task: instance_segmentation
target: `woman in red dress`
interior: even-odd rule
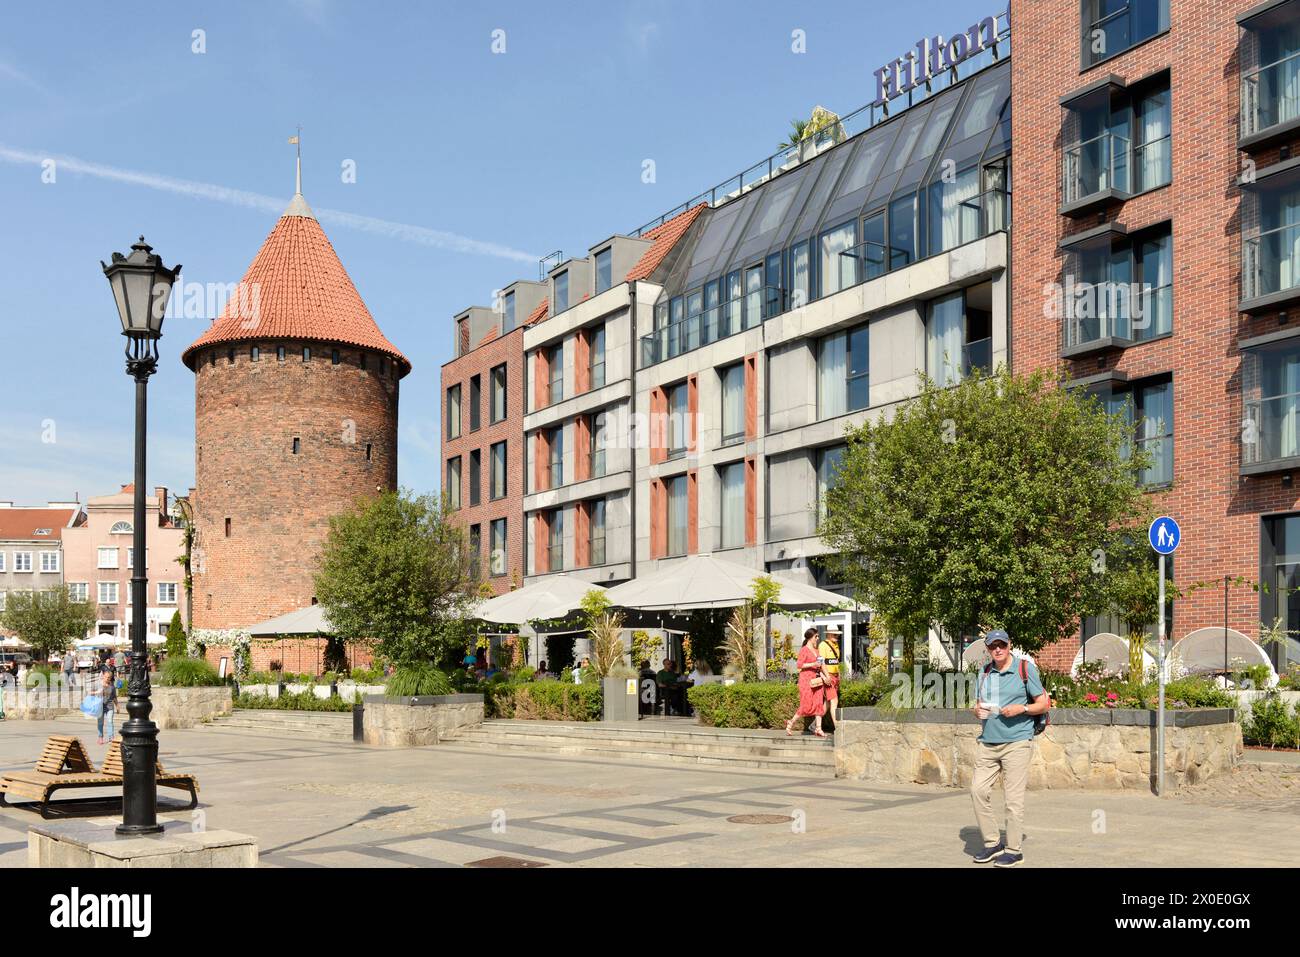
[[[813,717],[813,733],[820,737],[827,737],[821,728],[821,717],[825,708],[825,692],[820,664],[816,649],[816,640],[819,633],[814,629],[809,629],[805,636],[797,658],[799,694],[799,707],[795,714],[786,725],[786,735],[792,735],[794,723],[801,718]],[[819,679],[815,688],[814,679]]]

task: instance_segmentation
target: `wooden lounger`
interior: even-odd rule
[[[55,791],[66,788],[119,787],[123,785],[123,773],[120,740],[111,742],[103,770],[96,771],[78,738],[66,736],[50,736],[34,770],[13,772],[0,777],[0,807],[8,806],[7,795],[14,795],[40,802],[40,812],[43,818],[48,818],[50,799]],[[190,809],[197,806],[198,782],[192,775],[168,773],[158,761],[156,768],[157,786],[186,790],[191,796]]]

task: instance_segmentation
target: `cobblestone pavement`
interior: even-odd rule
[[[165,731],[160,738],[165,765],[198,774],[203,804],[194,824],[252,834],[259,840],[262,864],[269,867],[374,866],[448,867],[480,862],[525,861],[552,866],[807,866],[811,859],[828,866],[971,866],[969,856],[981,843],[966,791],[934,786],[889,786],[784,773],[472,751],[454,746],[393,750],[213,730]],[[1300,854],[1300,774],[1253,766],[1161,800],[1147,794],[1071,791],[1029,792],[1025,848],[1027,866],[1291,866]],[[0,722],[0,771],[30,766],[50,733],[80,734],[97,762],[104,757],[85,721]],[[27,809],[0,809],[0,868],[25,866],[27,828],[37,817]],[[165,813],[188,821],[191,816],[163,791]],[[77,808],[78,815],[110,813],[102,806]]]

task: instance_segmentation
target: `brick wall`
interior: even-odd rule
[[[1167,220],[1172,220],[1174,282],[1173,337],[1064,363],[1072,378],[1118,368],[1131,380],[1172,372],[1174,400],[1174,486],[1155,494],[1154,507],[1179,519],[1185,534],[1174,564],[1179,584],[1240,575],[1259,580],[1260,513],[1300,507],[1297,489],[1283,487],[1280,475],[1240,477],[1241,363],[1236,340],[1277,324],[1276,315],[1252,321],[1236,312],[1240,289],[1240,192],[1233,184],[1246,158],[1237,148],[1240,79],[1237,17],[1257,0],[1171,0],[1169,32],[1080,73],[1078,0],[1012,0],[1014,227],[1012,231],[1012,364],[1017,372],[1059,364],[1061,323],[1044,315],[1044,286],[1060,279],[1065,259],[1056,246],[1064,235],[1099,225],[1098,216],[1076,221],[1059,214],[1064,117],[1059,98],[1111,73],[1130,83],[1167,68],[1171,75],[1172,184],[1111,207],[1103,218],[1116,219],[1133,231]],[[1197,628],[1223,624],[1223,591],[1206,589],[1176,603],[1172,638],[1181,638]],[[1247,587],[1230,591],[1229,626],[1255,636],[1260,614],[1259,597]],[[1047,651],[1042,661],[1057,667],[1070,663],[1079,646],[1076,638]],[[1271,158],[1264,154],[1256,159],[1261,167]]]
[[[340,347],[340,364],[333,365],[329,344],[311,343],[312,361],[302,362],[302,342],[260,342],[260,360],[252,362],[249,342],[235,344],[232,364],[226,344],[201,351],[196,357],[196,446],[194,627],[218,629],[247,626],[312,603],[317,556],[328,531],[329,516],[351,509],[357,498],[397,487],[398,380],[391,360],[380,375],[378,353],[367,353],[364,371],[356,347]],[[276,346],[286,346],[285,361],[277,361]],[[293,454],[294,438],[299,439],[299,454]]]
[[[441,367],[441,384],[442,474],[445,480],[447,460],[461,455],[461,507],[456,516],[467,527],[481,525],[481,576],[495,594],[502,594],[523,580],[524,531],[522,506],[526,460],[523,429],[524,373],[523,330],[520,326],[503,337],[492,337],[477,348]],[[507,556],[505,576],[490,576],[491,522],[503,518],[507,520]],[[503,441],[507,442],[506,496],[496,500],[491,499],[491,445]],[[506,416],[501,422],[491,422],[492,384],[491,369],[506,364]],[[461,437],[451,440],[445,436],[447,388],[461,384]],[[474,375],[482,376],[480,430],[470,432],[470,379]],[[470,451],[481,450],[480,505],[469,506]],[[534,369],[534,383],[541,385],[548,380]]]

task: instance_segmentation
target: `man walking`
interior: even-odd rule
[[[1023,861],[1022,845],[1024,800],[1035,731],[1035,717],[1047,713],[1051,701],[1043,686],[1037,666],[1027,658],[1012,658],[1007,631],[993,628],[983,638],[992,660],[980,672],[977,700],[973,709],[984,725],[978,740],[971,791],[977,820],[982,834],[984,850],[974,858],[976,863],[992,863],[1001,867],[1017,866]],[[1006,811],[1006,842],[1001,843],[999,824],[992,811],[991,792],[1000,774]]]
[[[825,696],[827,701],[827,709],[834,726],[838,727],[838,694],[840,683],[840,664],[841,660],[840,643],[842,636],[840,628],[834,623],[827,627],[817,647],[818,657],[823,666],[821,673],[824,679]]]
[[[71,650],[66,650],[63,658],[62,665],[65,687],[71,688],[73,684],[73,679],[75,672],[75,659]]]

